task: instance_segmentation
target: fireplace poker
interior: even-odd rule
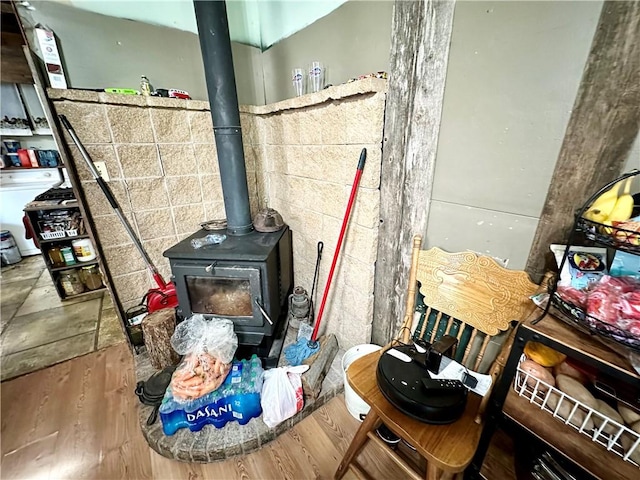
[[[176,293],[175,286],[172,282],[167,283],[159,272],[133,230],[127,219],[122,212],[118,203],[109,186],[100,175],[89,154],[83,145],[67,118],[63,115],[59,115],[60,121],[68,132],[73,142],[79,150],[81,155],[95,180],[107,199],[110,205],[123,225],[125,230],[138,250],[158,287],[150,289],[145,295],[148,313],[164,308],[174,308],[178,306],[178,302]]]
[[[315,293],[317,282],[319,275],[319,268],[322,256],[323,248],[324,245],[322,241],[317,242],[317,255],[314,275],[311,292],[310,298],[311,304],[310,311],[311,319],[311,323],[313,323],[315,316]]]
[[[285,356],[290,365],[297,366],[320,349],[320,343],[317,339],[317,337],[336,266],[349,221],[351,212],[365,164],[367,151],[364,147],[361,152],[354,180],[343,221],[328,277],[325,287],[319,310],[312,334],[310,339],[302,338],[285,348]]]

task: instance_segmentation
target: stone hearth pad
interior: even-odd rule
[[[138,404],[138,416],[142,432],[150,447],[162,456],[184,462],[206,463],[224,460],[231,457],[249,453],[256,450],[286,431],[344,390],[341,362],[345,350],[339,350],[323,382],[321,392],[316,400],[306,400],[303,410],[271,429],[262,421],[262,415],[243,426],[235,422],[229,422],[220,430],[209,424],[197,432],[192,432],[186,428],[181,429],[171,436],[167,436],[163,433],[160,418],[150,427],[146,422],[154,407]],[[135,356],[136,381],[145,380],[155,371],[151,365],[147,353],[143,351]],[[293,331],[289,328],[285,344],[291,343]]]

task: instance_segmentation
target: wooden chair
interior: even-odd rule
[[[525,318],[535,307],[528,297],[539,290],[525,272],[508,270],[497,264],[493,259],[467,252],[449,254],[437,248],[421,250],[421,236],[414,237],[405,317],[395,342],[401,340],[403,344],[419,338],[432,342],[447,334],[455,336],[459,341],[454,358],[474,371],[489,371],[495,383],[500,375],[512,344],[517,321]],[[389,403],[379,390],[376,380],[376,368],[381,352],[374,352],[353,362],[347,371],[347,378],[352,388],[371,408],[352,441],[335,475],[340,480],[350,467],[360,476],[367,476],[356,460],[357,455],[369,441],[378,443],[411,478],[443,479],[461,478],[466,467],[470,464],[478,444],[482,427],[482,416],[489,394],[482,398],[475,394],[470,393],[464,415],[457,421],[448,425],[432,425],[419,422],[403,414]],[[377,435],[375,431],[381,423],[414,448],[426,462],[426,472],[417,473],[418,464],[397,450],[392,450]],[[502,347],[493,346],[495,362],[490,360],[488,352],[491,339],[497,337],[503,341]],[[416,286],[418,281],[421,300],[416,302]]]

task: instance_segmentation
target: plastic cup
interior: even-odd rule
[[[292,81],[294,89],[296,96],[301,96],[304,92],[304,78],[303,69],[299,68],[292,69]]]
[[[311,63],[309,71],[309,79],[311,88],[313,92],[317,92],[321,90],[323,86],[323,79],[324,69],[321,62],[315,61]]]

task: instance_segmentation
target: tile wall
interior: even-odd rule
[[[323,330],[337,335],[342,348],[370,341],[373,304],[373,281],[377,245],[381,151],[386,85],[384,81],[367,80],[331,88],[321,92],[269,105],[240,107],[252,215],[265,206],[276,208],[293,230],[295,284],[311,290],[318,241],[325,242],[317,290],[319,303],[333,255],[361,149],[368,148],[368,159],[323,320]],[[225,217],[211,118],[208,102],[136,97],[70,90],[48,90],[56,111],[66,115],[94,160],[105,162],[110,178],[109,183],[123,210],[164,277],[169,279],[170,267],[162,252],[198,229],[201,221]],[[153,284],[138,253],[84,164],[76,148],[70,148],[113,280],[115,291],[125,308],[136,304]]]
[[[350,83],[337,88],[345,89],[330,97],[314,94],[253,109],[257,122],[264,122],[259,131],[263,134],[261,154],[265,160],[260,163],[259,190],[268,204],[280,212],[293,231],[294,266],[295,282],[310,291],[313,283],[318,241],[323,241],[324,245],[317,291],[317,309],[319,305],[329,272],[361,150],[366,147],[368,156],[341,254],[338,261],[324,315],[322,331],[335,333],[342,348],[370,342],[373,314],[373,285],[378,236],[381,147],[386,91],[386,82],[378,81],[358,86]]]

